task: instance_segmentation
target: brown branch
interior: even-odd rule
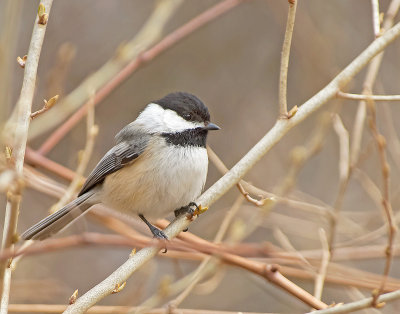
[[[45,157],[38,153],[34,150],[28,147],[26,149],[26,162],[27,162],[34,165],[39,166],[69,181],[72,181],[75,176],[75,172]]]
[[[316,299],[310,294],[283,276],[279,271],[279,266],[275,265],[271,265],[247,259],[243,257],[221,251],[220,246],[210,243],[206,247],[204,244],[205,240],[200,239],[199,241],[196,241],[196,248],[206,254],[214,254],[226,263],[245,269],[258,275],[266,279],[272,283],[285,290],[310,306],[319,309],[328,307],[324,303]],[[84,245],[99,245],[122,246],[133,247],[139,244],[142,247],[154,244],[163,245],[152,240],[145,240],[138,238],[134,240],[130,238],[112,235],[107,235],[92,233],[84,233],[84,234],[57,239],[49,239],[21,250],[4,250],[0,255],[1,259],[22,255],[35,254],[57,250]],[[172,242],[168,245],[174,248],[176,246]],[[191,240],[195,238],[192,235]]]

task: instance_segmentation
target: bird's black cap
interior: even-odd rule
[[[201,100],[197,97],[189,93],[183,92],[175,92],[169,94],[162,98],[152,102],[157,104],[166,109],[174,110],[175,112],[186,120],[191,121],[206,122],[210,122],[210,116],[209,112],[207,108]]]

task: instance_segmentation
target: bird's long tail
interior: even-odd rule
[[[31,227],[22,234],[21,237],[26,240],[32,239],[37,240],[41,240],[45,239],[58,232],[71,223],[80,216],[86,212],[92,206],[97,203],[98,203],[95,199],[95,191],[91,190],[81,195],[77,198],[56,212],[50,215]]]

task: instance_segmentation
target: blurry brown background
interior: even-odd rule
[[[197,31],[136,72],[96,107],[96,122],[99,126],[99,134],[88,170],[93,167],[112,144],[117,131],[135,118],[145,104],[172,91],[188,91],[200,97],[209,107],[213,121],[222,127],[221,131],[211,134],[208,142],[228,167],[233,166],[273,125],[278,115],[278,91],[280,56],[287,14],[287,0],[250,0]],[[154,1],[55,0],[52,9],[39,65],[37,90],[32,110],[42,108],[42,98],[49,99],[49,74],[55,63],[60,46],[68,42],[76,49],[76,54],[69,67],[62,93],[67,94],[111,57],[121,42],[131,40],[152,11]],[[370,0],[299,0],[288,75],[288,106],[300,105],[323,87],[374,39]],[[131,250],[94,247],[86,247],[24,258],[14,273],[10,303],[65,303],[76,288],[82,294],[103,279],[125,261]],[[205,309],[268,312],[305,312],[308,308],[287,294],[261,279],[239,269],[227,266],[225,276],[215,291],[207,295],[193,295],[185,300],[181,307]],[[338,192],[338,138],[330,128],[320,153],[309,161],[300,173],[296,187],[290,197],[315,198],[332,206]],[[299,212],[295,209],[279,205],[246,241],[279,243],[273,236],[273,229],[279,226],[297,250],[321,248],[317,228],[329,226],[317,216]],[[138,305],[156,290],[160,280],[168,275],[176,279],[194,269],[198,263],[156,258],[132,276],[121,293],[107,297],[101,304]],[[270,192],[285,175],[290,162],[289,153],[294,146],[304,144],[312,133],[318,117],[317,113],[298,126],[267,154],[247,176],[246,180]],[[16,102],[20,90],[23,73],[14,59],[27,53],[38,1],[22,1],[14,25],[15,31],[7,68],[0,71],[9,71],[11,77],[7,91],[1,87],[1,93],[9,94],[8,114]],[[345,195],[343,211],[353,212],[353,218],[368,230],[374,230],[383,224],[381,209],[376,207],[356,180],[352,180]],[[387,49],[377,82],[377,93],[400,94],[400,42],[396,42]],[[234,188],[190,227],[190,231],[209,240],[213,238],[226,210],[231,206],[238,193]],[[21,232],[44,216],[57,200],[27,188],[23,201],[18,228]],[[85,146],[85,120],[64,138],[48,156],[73,170],[77,164],[77,151]],[[163,33],[167,34],[217,2],[208,0],[196,1],[186,0],[167,25]],[[354,101],[333,100],[322,109],[328,111],[341,105],[340,115],[347,129],[351,132],[357,105]],[[333,300],[352,301],[345,288],[327,283],[322,298],[327,304]],[[380,187],[381,176],[377,153],[374,149],[370,158],[360,166]],[[348,261],[343,264],[381,274],[383,268],[383,259]],[[393,156],[388,156],[392,169],[392,205],[396,213],[400,201],[398,193],[399,171],[393,163]],[[84,230],[105,231],[88,220],[75,225],[66,233],[78,233]],[[245,202],[237,218],[245,222],[259,209]],[[364,71],[349,84],[349,90],[360,93],[364,75]],[[210,163],[207,187],[221,176]],[[400,115],[398,102],[390,105],[393,121]],[[400,302],[394,302],[382,312],[400,311]],[[310,291],[314,288],[311,281],[293,280]],[[399,277],[400,268],[395,257],[391,276]],[[35,149],[47,138],[47,134],[29,143]],[[378,126],[385,132],[383,114],[378,110]],[[6,0],[0,1],[0,14],[5,14]],[[381,11],[385,12],[389,1],[380,1]],[[341,232],[337,241],[349,240],[345,232]],[[371,139],[367,130],[364,135],[364,144]],[[387,240],[383,237],[375,243],[383,244]],[[368,296],[369,290],[361,290]],[[53,177],[65,184],[69,183]]]

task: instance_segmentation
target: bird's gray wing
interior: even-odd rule
[[[118,143],[105,154],[105,155],[90,174],[84,184],[78,196],[84,194],[98,184],[103,182],[106,176],[122,168],[136,159],[145,149],[150,136],[142,133],[137,134],[131,134],[129,137],[123,138],[117,136]]]

